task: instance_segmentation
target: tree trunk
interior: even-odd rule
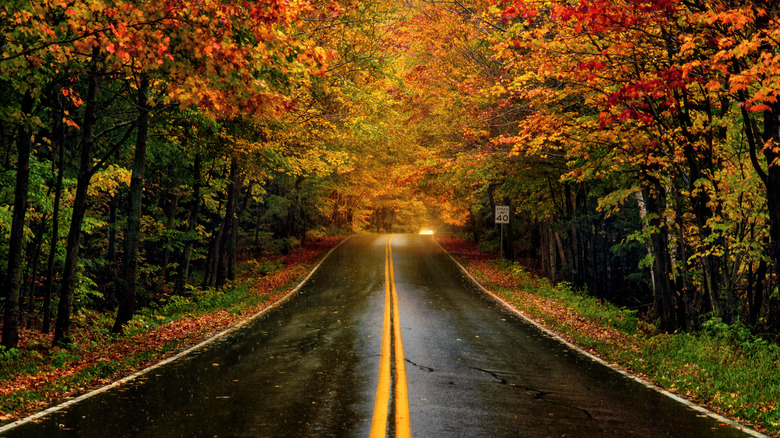
[[[476,214],[471,210],[469,210],[468,217],[468,223],[470,227],[472,232],[473,240],[475,243],[479,243],[481,239],[481,232],[480,228],[481,226],[481,221],[478,219]]]
[[[182,253],[181,267],[176,287],[176,291],[180,293],[189,280],[189,274],[191,261],[194,248],[195,240],[194,234],[196,233],[197,221],[199,213],[200,202],[201,170],[201,156],[199,152],[195,156],[193,171],[194,182],[193,187],[192,202],[190,206],[190,211],[187,230],[189,236]]]
[[[43,316],[43,325],[42,329],[43,333],[49,333],[51,329],[51,299],[53,292],[53,288],[54,266],[57,246],[59,238],[59,213],[64,172],[65,127],[64,123],[60,122],[59,127],[58,150],[58,162],[57,177],[54,189],[55,195],[52,218],[52,226],[47,264],[46,277],[46,281],[44,289]]]
[[[567,183],[564,185],[565,201],[565,206],[568,224],[567,234],[568,238],[568,265],[569,273],[574,282],[575,286],[582,287],[585,283],[585,279],[582,278],[582,261],[579,256],[579,235],[577,227],[577,223],[575,219],[578,213],[576,200],[579,190],[575,189],[574,193],[572,193],[571,184]]]
[[[237,211],[236,216],[236,220],[237,224],[240,224],[242,220],[244,215],[248,210],[250,202],[252,198],[252,189],[255,182],[250,180],[246,188],[246,194],[241,204],[241,208]]]
[[[688,270],[688,252],[686,246],[687,238],[687,227],[685,221],[685,214],[683,207],[685,201],[681,195],[679,190],[673,190],[675,201],[675,225],[677,236],[677,241],[674,250],[674,257],[671,262],[673,267],[677,262],[683,267],[679,270],[673,281],[675,289],[680,297],[679,300],[680,306],[687,311],[684,318],[678,317],[678,322],[687,329],[691,327],[698,320],[704,309],[704,292],[700,289],[691,286],[690,276],[691,274]]]
[[[171,251],[170,247],[173,240],[170,237],[165,240],[165,246],[161,263],[161,270],[157,282],[155,283],[154,292],[159,293],[162,289],[163,286],[168,279],[168,266],[170,261]],[[178,207],[179,198],[178,195],[174,195],[170,202],[167,214],[166,230],[173,231],[174,229],[176,212]]]
[[[212,222],[219,222],[219,226],[209,246],[208,254],[206,260],[206,264],[203,283],[203,288],[214,284],[216,280],[218,264],[219,252],[221,244],[225,231],[225,224],[224,220],[219,220],[222,215],[222,203],[223,201],[220,196],[216,213],[212,217]]]
[[[538,244],[539,258],[538,256],[539,265],[541,268],[542,275],[549,276],[549,266],[548,247],[546,239],[547,237],[546,229],[544,226],[543,222],[539,222],[538,225],[539,240]]]
[[[32,263],[28,263],[28,272],[26,281],[28,293],[27,304],[26,328],[31,330],[34,317],[34,305],[36,286],[36,280],[40,258],[41,250],[43,243],[43,236],[46,228],[47,216],[49,215],[44,214],[37,229],[33,249]]]
[[[206,260],[206,266],[202,286],[207,287],[215,284],[217,275],[219,251],[224,233],[224,222],[222,222],[209,245],[209,251]]]
[[[71,224],[67,239],[66,256],[56,322],[53,345],[66,345],[70,343],[69,335],[71,311],[74,295],[80,244],[81,230],[87,208],[87,192],[93,172],[92,153],[94,146],[94,135],[97,113],[97,98],[98,94],[97,73],[91,72],[88,79],[88,89],[85,101],[85,113],[82,125],[82,135],[76,193],[74,198]],[[92,51],[96,54],[97,50]]]
[[[31,128],[27,127],[21,127],[16,140],[17,146],[17,167],[14,197],[14,207],[9,245],[7,278],[9,282],[9,286],[4,307],[4,317],[2,339],[2,345],[8,348],[14,348],[18,345],[19,337],[20,313],[19,303],[22,286],[22,273],[21,266],[23,258],[24,232],[28,197],[29,177],[29,161],[32,143],[31,139],[32,135]],[[26,116],[32,112],[34,101],[29,91],[23,97],[21,111]]]
[[[117,211],[120,200],[119,192],[117,190],[111,198],[109,205],[109,218],[108,225],[109,231],[108,242],[107,257],[108,261],[113,263],[116,257],[116,234]]]
[[[504,257],[510,261],[515,261],[514,242],[514,221],[517,220],[512,218],[511,210],[511,203],[509,197],[504,197],[504,205],[510,206],[510,223],[505,225],[504,242]]]
[[[145,177],[149,116],[149,105],[148,101],[149,85],[149,78],[143,77],[140,81],[137,95],[139,112],[137,123],[137,129],[136,143],[128,201],[128,209],[127,226],[124,241],[124,256],[121,280],[119,282],[119,305],[115,322],[112,329],[112,333],[122,333],[125,324],[132,318],[136,305],[138,273],[138,260],[142,211],[143,186]]]
[[[774,263],[776,275],[780,278],[780,163],[780,153],[777,148],[780,144],[780,102],[765,102],[770,108],[763,112],[763,132],[759,129],[752,119],[745,104],[748,99],[745,91],[741,90],[737,94],[738,98],[749,148],[750,159],[754,169],[764,184],[766,191],[769,220],[770,248],[770,255]],[[769,318],[774,330],[780,333],[780,313],[780,304],[777,297],[770,297],[769,304],[770,313]],[[771,18],[769,14],[764,14],[756,18],[756,31],[766,34],[767,41],[772,30]],[[774,50],[770,44],[766,42],[761,47],[760,52],[774,54]],[[765,171],[758,159],[759,149],[763,154],[768,167]],[[736,73],[747,67],[735,63]],[[767,7],[773,6],[771,1],[765,1]]]
[[[237,254],[237,248],[239,224],[238,217],[233,217],[232,224],[230,232],[227,253],[227,279],[231,281],[235,279],[236,274]]]
[[[753,273],[752,264],[751,264],[749,272],[748,301],[748,306],[749,310],[748,315],[748,321],[751,326],[755,326],[758,322],[761,309],[763,305],[764,291],[764,282],[768,269],[768,265],[765,260],[761,260],[755,274]]]
[[[260,243],[259,239],[262,222],[262,216],[260,206],[261,205],[258,201],[255,208],[256,213],[254,229],[254,242],[253,247],[256,254],[260,254]]]
[[[234,278],[235,270],[235,249],[233,235],[235,224],[235,216],[238,192],[240,191],[240,181],[238,181],[238,164],[236,159],[232,157],[229,177],[230,183],[228,187],[226,208],[223,223],[223,231],[220,243],[217,247],[217,265],[216,286],[222,286],[226,281]]]
[[[652,267],[651,267],[654,291],[654,308],[660,319],[660,329],[672,332],[679,327],[677,319],[677,302],[670,278],[671,267],[668,249],[668,237],[665,225],[662,220],[664,211],[663,190],[660,183],[654,182],[642,192],[647,210],[650,215],[646,225],[653,228],[650,238],[649,249],[653,259]]]
[[[546,240],[548,244],[548,248],[550,263],[550,279],[555,283],[559,282],[558,265],[558,260],[555,241],[554,235],[554,231],[552,229],[552,220],[550,220],[548,226],[545,227],[546,229],[547,236]]]
[[[770,254],[774,263],[776,275],[780,278],[780,167],[777,163],[780,158],[780,153],[775,151],[780,142],[780,122],[778,114],[780,110],[780,103],[770,104],[771,110],[764,112],[764,128],[762,133],[758,130],[744,105],[748,97],[741,90],[738,95],[752,166],[766,187],[767,211],[769,216]],[[772,302],[778,299],[770,297],[769,307],[770,311],[769,319],[775,331],[780,331],[780,313],[780,306]],[[758,150],[761,150],[768,164],[765,171],[758,159]],[[762,147],[768,142],[775,147]],[[758,143],[763,139],[763,144]]]
[[[780,135],[778,135],[778,111],[780,111],[780,104],[773,104],[774,112],[765,112],[765,134],[775,147],[764,148],[764,155],[769,165],[766,174],[766,189],[768,205],[770,244],[770,248],[777,276],[780,277],[780,163],[780,153],[776,152],[777,148],[780,143]],[[771,296],[770,301],[770,320],[775,331],[780,333],[780,305],[778,296]]]

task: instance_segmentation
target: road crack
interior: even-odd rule
[[[422,365],[420,365],[412,361],[407,358],[405,358],[405,361],[413,366],[418,368],[424,371],[430,372],[434,372],[436,370],[432,368]]]
[[[534,393],[534,399],[558,406],[564,407],[582,412],[587,418],[592,419],[593,417],[589,411],[583,408],[547,399],[546,396],[552,394],[552,392],[542,390],[513,383],[500,375],[495,371],[485,369],[477,367],[468,367],[470,368],[490,375],[497,380],[499,384],[505,385],[525,391]]]

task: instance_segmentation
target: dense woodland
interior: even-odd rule
[[[511,205],[513,215],[502,252],[556,281],[567,281],[588,293],[639,310],[662,330],[694,330],[710,318],[747,325],[759,333],[780,335],[780,102],[780,8],[771,0],[599,0],[435,1],[163,0],[157,1],[9,0],[0,7],[0,269],[3,346],[16,347],[22,327],[54,333],[54,344],[68,344],[71,316],[85,308],[116,313],[113,331],[119,333],[139,306],[224,285],[235,277],[240,260],[270,252],[288,252],[305,240],[328,234],[360,232],[416,232],[421,226],[464,235],[499,253],[499,232],[492,220],[495,205]]]

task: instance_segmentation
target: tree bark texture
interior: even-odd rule
[[[54,192],[55,196],[52,217],[52,226],[46,272],[46,282],[44,287],[43,318],[43,324],[42,329],[43,333],[49,333],[51,330],[51,299],[53,292],[53,287],[54,267],[57,244],[59,240],[59,224],[61,196],[64,174],[65,125],[60,121],[58,136],[58,163],[57,176],[54,188]]]
[[[17,168],[15,185],[14,204],[10,239],[9,243],[8,270],[7,276],[9,283],[4,309],[4,318],[2,338],[2,345],[8,348],[15,348],[18,344],[19,338],[20,310],[19,306],[22,287],[22,273],[21,266],[23,258],[24,234],[24,229],[27,207],[29,180],[29,162],[32,143],[31,137],[32,133],[30,127],[24,127],[19,130],[17,138]],[[29,92],[22,99],[22,111],[26,116],[32,112],[34,101]]]
[[[671,266],[670,256],[668,250],[668,232],[662,220],[664,208],[664,195],[663,188],[660,183],[655,182],[646,187],[643,194],[648,214],[648,226],[652,227],[649,249],[653,258],[652,271],[654,290],[654,307],[660,319],[660,329],[668,331],[673,331],[679,327],[677,319],[677,302],[673,285],[670,280]]]
[[[122,273],[119,283],[119,305],[115,322],[112,329],[112,333],[121,333],[125,324],[130,321],[135,310],[136,304],[138,277],[138,261],[141,227],[143,188],[145,176],[148,138],[149,112],[148,98],[149,86],[149,80],[144,77],[139,82],[137,105],[139,109],[136,142],[128,202],[128,210],[127,225],[124,242]]]
[[[177,292],[181,292],[189,280],[190,266],[194,249],[195,238],[193,235],[196,233],[197,221],[199,213],[200,201],[201,171],[201,157],[200,153],[196,153],[193,168],[193,178],[194,178],[192,199],[190,207],[187,230],[190,235],[188,238],[182,253],[179,276],[176,287]]]
[[[93,172],[92,154],[94,147],[94,134],[96,122],[98,88],[96,72],[92,72],[88,79],[88,88],[85,100],[85,113],[82,125],[82,133],[76,194],[74,198],[71,224],[68,235],[62,284],[53,340],[54,345],[66,345],[70,343],[69,334],[71,313],[75,290],[79,253],[81,230],[87,208],[87,192]]]

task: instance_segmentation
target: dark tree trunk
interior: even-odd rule
[[[515,218],[512,218],[511,210],[512,212],[511,203],[509,197],[504,197],[504,205],[510,206],[510,223],[505,225],[504,240],[504,257],[510,261],[515,261],[514,240],[514,226]]]
[[[262,225],[262,216],[260,206],[258,202],[255,208],[256,213],[254,231],[254,242],[253,246],[256,253],[260,254],[260,243],[259,238]]]
[[[683,210],[683,205],[685,202],[682,198],[679,190],[673,190],[675,198],[675,214],[676,220],[675,224],[678,242],[675,249],[676,261],[684,267],[678,270],[678,274],[674,279],[674,287],[680,297],[679,301],[682,308],[687,310],[684,318],[678,319],[678,322],[686,329],[690,328],[703,312],[704,305],[703,300],[704,296],[703,291],[698,288],[690,287],[690,274],[687,269],[688,263],[688,252],[686,246],[687,237],[685,219],[685,214]]]
[[[767,163],[767,169],[764,173],[754,158],[753,162],[754,166],[765,183],[767,195],[770,232],[770,252],[773,259],[777,276],[780,277],[780,149],[780,102],[768,103],[770,108],[763,112],[763,131],[762,136],[764,141],[762,151]],[[775,51],[769,43],[773,29],[770,14],[764,14],[756,18],[756,28],[765,35],[766,40],[761,47],[761,51],[774,55]],[[776,2],[772,0],[763,0],[761,5],[767,8],[773,8]],[[748,129],[752,128],[746,110],[742,104],[742,115],[747,119]],[[770,302],[770,309],[776,309],[780,307]],[[755,155],[756,148],[751,144],[751,153]],[[778,317],[776,329],[780,330],[780,319]],[[740,102],[744,104],[745,99],[741,98]],[[779,299],[775,297],[770,300],[774,301]],[[771,318],[780,315],[770,315]],[[759,148],[763,145],[755,145]]]
[[[777,163],[780,158],[780,153],[776,152],[776,148],[780,141],[780,122],[778,118],[780,113],[780,103],[771,104],[771,110],[764,112],[764,128],[762,133],[758,130],[744,105],[747,98],[744,92],[740,91],[738,95],[741,105],[741,110],[752,166],[764,184],[766,192],[769,221],[769,252],[774,263],[776,275],[780,278],[780,167]],[[778,299],[770,297],[769,307],[770,311],[769,317],[770,323],[775,332],[780,332],[780,305],[774,302]],[[768,164],[766,171],[758,160],[758,150],[762,150],[765,159]],[[776,147],[764,147],[759,142],[770,142]]]
[[[154,288],[155,293],[159,293],[162,289],[163,286],[168,279],[168,266],[170,261],[171,251],[170,247],[171,245],[171,239],[170,237],[165,240],[165,246],[161,262],[161,270],[157,281]],[[167,215],[166,230],[172,231],[174,229],[176,212],[178,207],[179,197],[174,195],[169,204]]]
[[[652,272],[654,287],[654,308],[660,319],[660,329],[672,332],[679,327],[677,319],[677,302],[672,282],[670,281],[671,265],[668,249],[668,233],[665,225],[662,221],[664,208],[664,200],[663,187],[656,182],[651,184],[643,192],[649,216],[648,225],[653,228],[650,238],[650,250],[653,257]]]
[[[559,261],[557,255],[554,232],[552,226],[553,228],[553,221],[551,220],[546,224],[545,230],[547,235],[546,240],[549,259],[549,278],[556,284],[559,280],[559,272],[558,267]]]
[[[769,220],[769,231],[770,237],[769,248],[776,274],[780,278],[780,163],[780,153],[777,149],[780,144],[780,103],[776,102],[772,103],[765,102],[770,108],[763,112],[763,132],[759,129],[752,119],[745,104],[748,99],[745,91],[740,90],[737,95],[739,100],[751,162],[756,172],[764,184],[766,191]],[[780,303],[778,297],[770,296],[768,304],[770,324],[776,333],[780,332]],[[771,18],[770,14],[764,14],[756,18],[755,25],[758,32],[762,33],[767,41],[771,38],[769,34],[772,30]],[[774,56],[774,50],[769,43],[765,41],[760,48],[761,52]],[[765,171],[758,159],[759,149],[763,153],[767,166]],[[746,66],[738,64],[735,60],[735,73],[739,74]],[[768,8],[774,5],[772,1],[766,0],[759,3]]]
[[[138,258],[140,241],[143,189],[146,165],[149,113],[148,95],[149,91],[149,80],[145,77],[140,80],[137,98],[139,113],[137,123],[137,135],[128,201],[128,216],[123,248],[124,255],[121,278],[119,282],[119,305],[115,322],[112,329],[112,333],[121,333],[125,324],[131,320],[136,306],[138,274]]]
[[[2,338],[2,345],[8,348],[15,348],[18,344],[19,338],[20,310],[19,306],[22,287],[22,273],[21,266],[23,258],[24,230],[28,198],[29,176],[29,161],[32,144],[31,140],[32,134],[30,128],[24,127],[19,130],[16,141],[17,145],[17,167],[14,200],[14,205],[9,245],[7,278],[9,283],[4,309],[4,318]],[[32,112],[34,101],[29,92],[23,96],[21,109],[23,114],[27,115]]]
[[[188,221],[187,231],[189,235],[182,253],[181,265],[179,276],[177,280],[176,291],[180,293],[189,280],[190,266],[194,248],[196,230],[200,204],[201,170],[201,154],[197,153],[194,160],[193,171],[194,181],[192,199]]]
[[[238,223],[238,219],[234,216],[231,226],[227,251],[227,279],[231,281],[235,279],[236,273],[237,253],[238,231],[239,230]]]
[[[34,317],[35,301],[36,281],[40,258],[41,250],[43,243],[43,236],[46,228],[47,218],[48,215],[44,215],[37,229],[33,249],[32,263],[28,264],[28,272],[26,281],[28,294],[27,303],[27,315],[26,328],[31,329]]]
[[[212,215],[212,222],[218,222],[219,226],[210,243],[207,257],[203,283],[203,288],[214,284],[216,280],[218,264],[219,252],[225,232],[225,224],[224,220],[219,220],[222,216],[222,204],[223,200],[220,197],[216,213]]]
[[[729,316],[722,300],[722,286],[721,282],[722,260],[711,249],[722,245],[718,238],[713,239],[713,231],[709,223],[713,215],[711,205],[712,199],[705,189],[696,187],[697,183],[705,178],[714,185],[716,183],[704,175],[714,174],[713,163],[707,154],[695,149],[692,143],[696,140],[692,139],[682,148],[688,167],[688,190],[691,194],[691,204],[696,220],[699,241],[706,254],[700,257],[703,273],[703,283],[704,291],[709,297],[715,315],[728,320]],[[690,121],[688,116],[684,114],[682,124],[689,127]],[[685,134],[688,128],[683,128]],[[689,133],[687,137],[693,137]]]
[[[49,333],[51,329],[51,299],[53,292],[53,287],[54,267],[57,245],[59,238],[59,213],[64,172],[65,129],[64,124],[60,122],[59,126],[58,143],[58,161],[57,178],[55,184],[54,191],[55,195],[52,218],[52,226],[46,272],[46,282],[44,287],[43,314],[43,324],[42,329],[43,333]]]
[[[582,276],[582,262],[579,249],[579,236],[576,219],[578,215],[576,199],[578,191],[576,188],[573,194],[569,183],[564,185],[566,216],[567,214],[568,228],[567,232],[568,236],[568,249],[569,271],[570,275],[574,281],[575,286],[582,287],[586,281]]]
[[[227,200],[225,213],[222,228],[223,230],[220,243],[217,247],[217,257],[216,286],[222,286],[228,280],[233,280],[235,273],[235,248],[233,235],[234,233],[237,198],[241,185],[238,174],[238,164],[236,159],[232,157],[229,177],[230,183],[227,193]]]
[[[120,196],[118,190],[112,197],[109,206],[109,224],[108,222],[109,232],[108,240],[107,259],[112,263],[116,257],[116,231],[117,213]]]
[[[473,211],[469,211],[468,220],[471,229],[474,242],[479,243],[481,240],[482,233],[481,232],[481,222],[474,213]]]
[[[748,315],[750,325],[753,326],[757,325],[761,309],[763,305],[764,291],[764,282],[768,269],[768,265],[765,260],[761,260],[754,275],[751,265],[749,275],[748,298],[748,306],[749,310]]]
[[[554,282],[559,281],[558,258],[559,253],[557,246],[554,230],[552,228],[552,220],[548,220],[539,223],[539,249],[540,265],[542,270],[542,274]]]
[[[66,256],[61,290],[53,341],[54,345],[66,345],[70,343],[69,335],[71,311],[74,295],[80,244],[81,230],[87,208],[87,192],[93,172],[92,153],[94,146],[94,135],[97,113],[97,98],[98,94],[97,73],[93,72],[88,77],[88,90],[85,99],[85,113],[82,125],[82,137],[80,151],[79,167],[76,192],[73,203],[72,218],[66,246]]]
[[[765,182],[769,217],[770,251],[773,258],[776,274],[780,279],[780,163],[780,155],[777,151],[780,141],[778,114],[780,110],[780,104],[773,104],[773,111],[768,111],[764,113],[765,138],[773,143],[775,147],[767,147],[762,150],[768,164]],[[780,332],[780,298],[773,295],[770,299],[770,319],[773,329],[776,333]]]

